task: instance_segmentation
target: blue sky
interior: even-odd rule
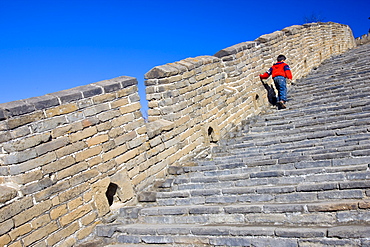
[[[339,22],[350,26],[356,38],[366,33],[370,27],[369,0],[354,0],[349,2],[344,0],[296,1],[287,0],[283,1],[209,0],[139,0],[135,1],[121,0],[42,0],[38,1],[26,0],[0,0],[0,103],[33,97],[120,76],[132,76],[138,78],[140,94],[144,99],[144,74],[153,67],[191,57],[214,54],[220,50],[238,43],[253,40],[264,34],[270,33],[288,26],[304,23],[304,18],[313,14],[326,21]]]

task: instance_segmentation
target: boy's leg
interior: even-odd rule
[[[284,104],[287,100],[287,93],[286,78],[282,76],[278,76],[274,78],[274,82],[276,87],[278,91],[278,96],[277,98],[278,102],[284,101],[283,102]]]

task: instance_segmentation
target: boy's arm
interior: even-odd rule
[[[287,78],[291,80],[292,80],[292,75],[289,65],[286,64],[284,67],[284,69],[286,77]]]
[[[260,78],[262,79],[266,79],[271,75],[267,72],[263,73],[265,74],[260,74]]]
[[[271,68],[263,74],[260,74],[260,79],[266,79],[270,76],[272,72],[272,68]]]

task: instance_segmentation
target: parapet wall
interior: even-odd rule
[[[148,122],[143,119],[140,108],[137,80],[131,77],[121,77],[34,98],[7,103],[0,105],[0,246],[71,246],[91,235],[96,224],[109,214],[113,206],[121,203],[125,205],[135,204],[141,191],[151,186],[157,179],[165,176],[170,165],[179,165],[193,157],[248,118],[260,113],[270,106],[265,87],[260,81],[258,75],[268,69],[279,54],[286,54],[295,79],[301,78],[324,60],[354,47],[355,42],[349,26],[333,23],[314,23],[301,26],[294,26],[260,37],[254,41],[241,43],[221,50],[213,56],[203,56],[187,59],[153,68],[145,75],[149,105]]]

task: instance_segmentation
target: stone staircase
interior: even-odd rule
[[[157,183],[155,190],[147,193],[156,200],[148,200],[134,207],[124,207],[119,210],[119,215],[114,222],[97,226],[96,233],[103,245],[122,246],[280,246],[370,246],[370,45],[364,45],[326,61],[306,77],[290,87],[288,106],[287,110],[274,110],[247,122],[236,132],[230,133],[229,137],[222,140],[212,150],[212,157],[187,163],[184,167],[170,167],[171,176]]]

